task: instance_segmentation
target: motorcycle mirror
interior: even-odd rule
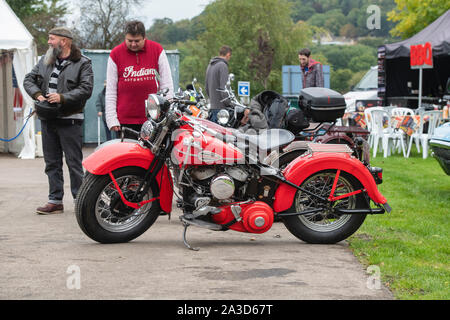
[[[193,82],[192,80],[193,84],[197,83],[197,79],[195,78],[193,78]]]
[[[230,82],[234,81],[235,77],[236,76],[232,73],[230,73],[229,76],[229,80]]]
[[[169,91],[169,89],[167,88],[164,89],[159,92],[164,96],[166,96]]]
[[[242,106],[238,105],[237,106],[236,104],[235,109],[237,113],[241,113],[245,111],[246,108]]]

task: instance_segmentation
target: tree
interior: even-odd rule
[[[348,23],[341,27],[339,33],[340,36],[348,38],[356,38],[357,34],[357,30],[352,24]]]
[[[347,69],[340,69],[333,72],[331,72],[331,78],[330,80],[331,84],[330,84],[332,89],[342,93],[348,92],[350,88],[350,81],[352,77],[353,73],[351,70]]]
[[[389,32],[394,36],[399,36],[405,39],[410,37],[422,30],[438,18],[448,10],[450,9],[450,2],[446,0],[395,0],[397,7],[388,13],[388,20],[399,23]]]
[[[291,18],[291,4],[286,0],[217,0],[206,7],[202,18],[206,30],[198,38],[204,51],[200,53],[200,60],[204,66],[200,72],[203,74],[211,57],[217,55],[219,48],[223,45],[229,45],[233,50],[233,55],[230,61],[230,71],[236,74],[236,79],[253,81],[251,88],[254,93],[269,87],[275,90],[281,90],[281,77],[274,77],[272,72],[280,70],[283,64],[297,63],[297,53],[298,49],[309,44],[311,39],[311,32],[305,23],[294,24]],[[269,63],[265,64],[267,68],[263,74],[257,75],[250,67],[252,63],[252,57],[257,57],[259,53],[258,43],[259,34],[263,31],[264,46],[275,51],[269,72]]]
[[[191,30],[194,24],[190,20],[186,19],[179,21],[175,23],[169,18],[164,18],[162,19],[155,19],[153,24],[148,31],[149,38],[155,41],[160,43],[164,46],[174,44],[178,42],[184,42],[191,38]]]
[[[261,29],[257,31],[259,34],[257,43],[258,47],[258,51],[252,54],[252,59],[250,63],[249,68],[253,71],[255,79],[262,83],[265,89],[267,89],[267,84],[268,78],[272,70],[272,67],[274,60],[275,49],[271,46],[270,41],[270,37],[267,31]]]
[[[363,53],[365,54],[354,56],[349,62],[349,68],[354,72],[358,72],[363,70],[367,71],[370,67],[376,65],[377,63],[377,59],[376,55],[370,53],[370,52]]]
[[[61,0],[7,0],[7,2],[18,17],[23,23],[34,38],[36,42],[38,54],[44,54],[48,47],[47,41],[48,37],[48,31],[57,26],[66,24],[63,18],[68,11],[66,2]]]
[[[353,25],[357,37],[370,35],[371,36],[387,37],[389,34],[389,30],[393,27],[393,23],[387,20],[386,12],[392,10],[395,6],[394,0],[379,0],[375,1],[371,0],[289,0],[293,5],[292,17],[295,22],[301,20],[307,21],[313,25],[326,28],[335,35],[339,35],[341,30],[344,25],[349,24]],[[381,29],[372,29],[367,28],[367,20],[370,15],[367,11],[368,5],[377,5],[381,10]],[[347,25],[343,33],[351,31]]]
[[[6,0],[6,1],[11,8],[15,13],[20,20],[24,19],[25,18],[34,14],[36,14],[42,11],[42,7],[44,3],[43,0]]]
[[[124,27],[129,17],[130,12],[133,7],[140,4],[142,0],[81,0],[81,15],[77,30],[79,35],[79,39],[82,47],[86,48],[105,49],[111,49],[122,42],[124,38]]]
[[[164,43],[167,38],[167,34],[169,27],[169,26],[173,25],[173,20],[169,18],[165,18],[161,19],[154,19],[153,24],[147,32],[149,37],[150,38],[154,41],[164,44]]]

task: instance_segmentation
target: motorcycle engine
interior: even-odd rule
[[[233,179],[229,176],[225,174],[223,174],[216,176],[211,182],[210,189],[212,194],[216,199],[221,200],[225,200],[231,198],[234,194],[235,188],[235,184]]]
[[[245,169],[238,166],[228,166],[217,171],[217,167],[199,167],[191,171],[190,175],[193,179],[196,185],[201,186],[203,190],[209,190],[214,198],[220,201],[227,200],[233,197],[235,194],[236,189],[241,188],[248,178],[249,174]]]

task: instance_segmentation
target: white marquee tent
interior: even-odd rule
[[[23,118],[29,115],[33,107],[33,100],[25,92],[23,86],[23,81],[25,76],[33,67],[37,62],[37,52],[36,45],[32,36],[23,24],[8,5],[5,0],[0,0],[0,51],[8,51],[13,53],[13,63],[18,85],[23,97]],[[36,154],[36,147],[34,118],[32,117],[22,132],[23,137],[21,145],[17,146],[21,151],[18,158],[27,159],[34,159]],[[5,102],[7,98],[0,101],[0,125],[5,129],[0,132],[0,137],[7,139],[9,137],[3,137],[4,132],[8,133],[7,127],[15,127],[13,107]],[[3,80],[3,87],[6,88],[6,84]],[[2,95],[7,95],[4,91]],[[6,79],[5,75],[2,79]]]

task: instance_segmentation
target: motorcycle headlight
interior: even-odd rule
[[[150,141],[153,137],[155,133],[155,127],[152,121],[146,121],[142,126],[140,134],[140,137],[144,140]]]
[[[207,111],[204,110],[200,112],[200,116],[199,117],[203,119],[208,119],[208,111]]]
[[[146,101],[146,112],[147,116],[156,121],[159,117],[161,113],[160,101],[158,96],[154,94],[150,94],[147,100]]]
[[[154,120],[158,120],[161,115],[161,114],[165,113],[169,110],[170,106],[170,102],[166,99],[163,97],[156,94],[150,94],[148,98],[145,103],[146,105],[146,113],[150,118]]]
[[[227,110],[223,109],[218,112],[217,117],[218,123],[222,125],[226,125],[228,122],[230,118],[229,112]]]

